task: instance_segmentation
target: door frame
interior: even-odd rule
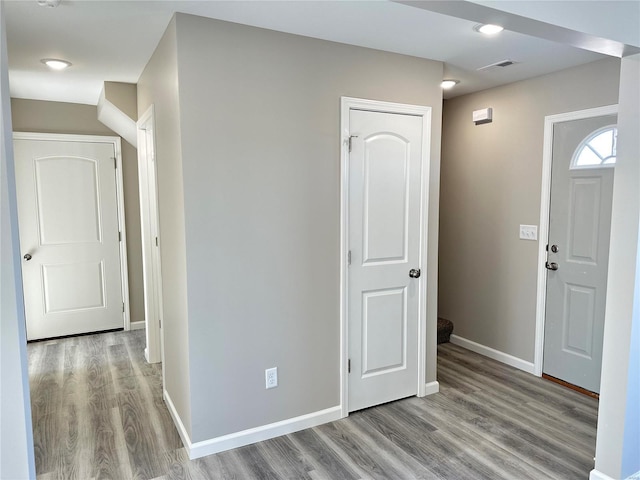
[[[395,103],[342,96],[341,100],[340,139],[341,143],[340,150],[341,155],[340,172],[340,394],[341,414],[343,418],[348,416],[348,348],[349,344],[348,331],[349,320],[348,309],[348,280],[349,222],[349,142],[350,132],[349,127],[351,110],[358,110],[384,113],[413,115],[422,119],[422,164],[420,212],[419,267],[424,273],[418,280],[418,317],[417,386],[416,390],[418,398],[427,395],[426,380],[426,319],[428,230],[431,130],[432,107]]]
[[[127,246],[125,220],[123,179],[121,138],[116,136],[107,136],[51,133],[13,132],[13,140],[55,141],[64,142],[95,143],[113,144],[115,154],[116,203],[118,222],[118,226],[121,236],[119,247],[122,299],[124,303],[123,322],[123,327],[125,331],[131,330],[127,252]]]
[[[147,363],[154,363],[163,362],[164,345],[161,325],[163,308],[162,287],[162,277],[160,255],[160,241],[157,246],[152,232],[157,232],[159,237],[159,216],[157,190],[157,182],[155,122],[154,105],[151,105],[137,121],[138,149],[138,172],[141,226],[145,315],[146,337],[147,345],[144,352]],[[149,188],[149,168],[155,168],[155,197],[152,198],[152,193]],[[150,128],[152,133],[153,152],[148,152],[146,148],[146,131]],[[151,322],[151,318],[157,318],[159,322]]]
[[[534,353],[534,374],[541,378],[543,371],[544,341],[544,331],[546,319],[546,304],[547,270],[545,266],[547,259],[546,247],[548,243],[549,229],[552,157],[553,153],[553,133],[555,124],[574,120],[578,120],[614,114],[618,114],[618,104],[604,106],[559,114],[545,116],[541,192],[538,255],[538,262],[537,267],[538,271],[537,284],[535,336]]]

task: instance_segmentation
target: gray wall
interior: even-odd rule
[[[454,334],[533,363],[534,348],[538,243],[518,239],[519,224],[538,224],[540,220],[541,178],[544,116],[618,103],[619,59],[607,59],[582,66],[445,101],[441,175],[439,315],[454,322]],[[493,123],[475,126],[472,121],[472,111],[487,107],[493,107]]]
[[[26,346],[26,338],[22,291],[21,269],[16,260],[21,258],[19,250],[13,157],[13,149],[6,44],[6,32],[3,12],[4,4],[0,2],[0,154],[0,263],[2,267],[0,271],[0,374],[2,395],[0,401],[0,479],[35,479],[35,469]]]
[[[200,441],[340,405],[339,364],[339,234],[340,96],[348,96],[433,106],[431,185],[431,234],[429,304],[433,333],[435,329],[437,227],[442,63],[344,45],[186,15],[176,15],[180,127],[172,136],[181,136],[186,249],[192,441]],[[151,72],[146,72],[139,84],[139,113],[150,103],[174,102],[174,97],[150,92]],[[161,172],[167,167],[159,159],[161,208],[177,179]],[[264,369],[275,366],[279,369],[280,387],[266,392],[264,385]],[[435,380],[435,335],[430,341],[428,381]],[[163,277],[168,277],[165,267],[165,224],[161,224],[163,239]],[[170,121],[156,109],[157,124]],[[183,293],[169,292],[165,285],[164,293],[175,297]]]
[[[176,25],[174,17],[138,81],[138,112],[141,117],[153,103],[155,120],[156,151],[161,261],[163,280],[163,310],[162,314],[164,358],[164,385],[189,435],[191,435],[191,421],[188,326],[186,258],[184,190],[182,164],[180,110],[178,95],[178,85]]]
[[[97,120],[97,111],[95,106],[89,105],[21,99],[11,99],[13,129],[17,132],[30,132],[116,136],[118,135]],[[137,150],[125,141],[122,141],[123,182],[127,247],[128,273],[130,300],[130,317],[132,322],[144,321],[144,294],[142,278],[142,261],[137,162]]]
[[[105,98],[126,115],[135,121],[138,119],[137,106],[137,85],[133,84],[117,82],[104,82],[104,88]]]

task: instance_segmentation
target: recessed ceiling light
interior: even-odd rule
[[[63,70],[67,68],[72,65],[70,62],[64,60],[56,59],[42,59],[41,62],[46,65],[50,68],[54,70]]]
[[[451,79],[444,79],[441,84],[441,88],[447,90],[452,88],[460,82],[459,80]]]
[[[475,30],[480,33],[487,35],[494,35],[504,30],[504,27],[498,25],[492,24],[481,24],[483,25],[478,25],[474,27],[474,31]]]

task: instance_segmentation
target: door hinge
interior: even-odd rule
[[[114,169],[117,169],[117,161],[116,157],[111,157],[113,161],[114,167]]]
[[[348,265],[351,265],[351,252],[349,249],[347,257],[347,261]]]
[[[156,235],[155,240],[155,244],[157,248],[158,245],[158,238]]]
[[[122,306],[122,311],[124,314],[125,310],[125,304],[123,301]]]
[[[122,235],[120,230],[118,233],[118,241],[121,242],[122,240]]]
[[[348,373],[352,372],[351,371],[351,361],[352,360],[348,359]]]
[[[162,322],[160,317],[159,320],[159,328],[162,328]]]
[[[350,135],[348,139],[348,151],[351,152],[352,150],[352,139],[354,138],[358,138],[358,136],[356,135]]]

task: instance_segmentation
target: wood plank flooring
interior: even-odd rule
[[[348,418],[303,431],[192,461],[188,459],[162,398],[160,366],[146,364],[143,356],[145,331],[117,332],[28,344],[37,478],[45,480],[80,479],[324,479],[503,479],[508,480],[587,479],[593,466],[598,401],[450,344],[438,346],[438,374],[440,393],[423,398],[414,397],[350,414]]]

